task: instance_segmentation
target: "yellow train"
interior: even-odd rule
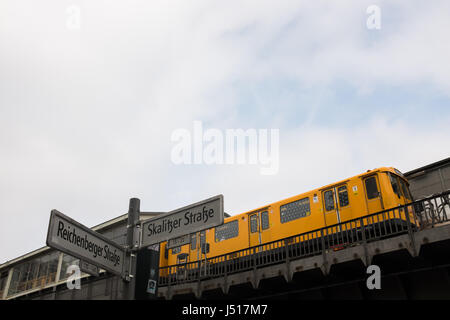
[[[201,243],[209,244],[207,258],[215,257],[247,248],[256,246],[337,224],[410,203],[412,199],[409,189],[409,184],[400,171],[391,167],[383,167],[371,170],[353,177],[304,193],[243,213],[226,218],[223,225],[200,232],[191,235],[191,243],[177,248],[167,249],[167,242],[162,243],[160,249],[160,267],[175,265],[181,262],[194,262],[204,258],[201,252]],[[408,210],[410,221],[415,221],[412,210]],[[399,215],[400,220],[406,220],[406,216],[404,212]],[[387,213],[391,215],[396,213]]]

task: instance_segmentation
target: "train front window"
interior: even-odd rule
[[[389,174],[390,181],[394,192],[400,199],[401,195],[401,192],[399,186],[398,181],[396,177],[389,173],[388,176]]]
[[[403,193],[408,200],[412,200],[412,198],[409,191],[408,187],[405,182],[401,179],[399,178],[400,183],[402,188]]]

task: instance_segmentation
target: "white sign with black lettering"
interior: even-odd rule
[[[87,262],[117,275],[121,275],[123,270],[123,266],[125,258],[125,251],[122,247],[111,240],[70,218],[56,210],[52,210],[51,213],[46,243],[48,246],[68,254],[74,257]]]
[[[219,195],[172,211],[143,222],[142,227],[142,242],[141,246],[145,247],[153,244],[158,243],[183,236],[223,224],[224,218],[223,196]]]

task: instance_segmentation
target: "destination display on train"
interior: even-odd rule
[[[52,210],[51,213],[46,243],[48,246],[68,254],[74,257],[104,269],[116,275],[121,275],[125,257],[125,252],[123,248],[111,240],[72,219],[56,210]]]
[[[146,246],[176,238],[223,224],[224,216],[223,195],[219,195],[172,211],[160,216],[144,221],[142,225],[142,242],[141,246]]]

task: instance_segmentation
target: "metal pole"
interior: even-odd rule
[[[128,261],[129,263],[125,264],[127,269],[125,273],[124,292],[124,300],[135,300],[136,272],[136,253],[138,249],[139,244],[138,233],[134,231],[139,222],[140,216],[140,200],[137,198],[131,198],[129,203],[129,207],[127,223],[127,240],[126,245]]]
[[[417,255],[416,249],[414,236],[414,232],[411,226],[410,218],[409,214],[408,207],[406,204],[404,207],[404,211],[406,219],[408,234],[410,238],[410,244],[413,250],[413,254],[415,258]]]

